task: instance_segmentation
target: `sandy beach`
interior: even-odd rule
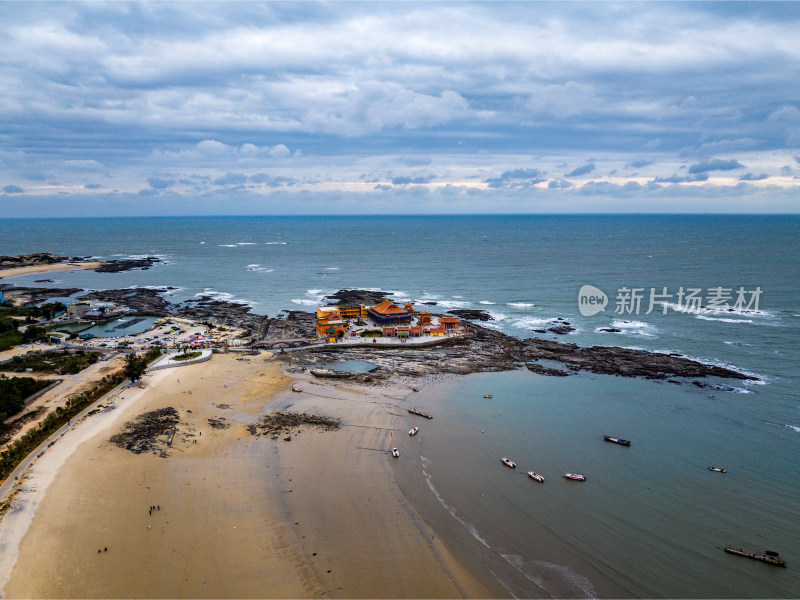
[[[32,274],[42,274],[54,271],[93,269],[100,267],[104,264],[102,261],[95,261],[91,262],[62,263],[5,269],[0,269],[0,279]]]
[[[211,362],[155,372],[144,378],[145,389],[126,390],[116,409],[95,415],[64,436],[33,465],[0,529],[4,558],[0,568],[3,597],[495,597],[502,594],[485,574],[480,581],[454,559],[441,536],[431,536],[431,529],[405,499],[393,477],[390,451],[396,436],[405,435],[401,405],[410,390],[402,386],[356,388],[296,380],[303,393],[290,392],[291,381],[267,355],[245,357],[217,354]],[[177,409],[182,420],[167,459],[153,454],[134,454],[107,441],[126,422],[144,412],[170,406]],[[272,409],[320,413],[343,421],[338,431],[303,429],[289,440],[252,436],[245,426]],[[229,428],[213,428],[207,419],[223,418]]]

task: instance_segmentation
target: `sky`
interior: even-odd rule
[[[221,2],[0,2],[0,217],[285,214],[610,213],[799,213],[800,204],[800,2]]]

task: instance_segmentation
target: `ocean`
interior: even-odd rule
[[[5,282],[21,285],[104,289],[134,286],[175,286],[164,293],[173,302],[206,295],[249,303],[256,312],[274,315],[285,309],[312,310],[324,295],[343,288],[368,288],[394,292],[396,299],[435,303],[429,310],[484,309],[494,318],[482,324],[519,337],[538,336],[581,345],[616,345],[676,353],[752,374],[754,381],[709,381],[718,388],[588,374],[554,378],[523,371],[438,378],[415,395],[416,406],[435,415],[414,438],[402,439],[396,476],[410,500],[465,560],[485,565],[515,597],[796,597],[800,586],[800,376],[797,371],[800,336],[800,218],[795,216],[630,216],[246,217],[0,220],[0,253],[9,255],[40,251],[110,259],[156,255],[164,261],[147,270],[111,274],[79,271],[20,277]],[[724,545],[779,551],[789,568],[782,569],[723,553]],[[606,310],[583,316],[578,291],[589,284],[607,297]],[[560,317],[576,329],[564,336],[549,332]],[[632,439],[630,448],[603,442],[603,433]],[[566,481],[564,472],[586,473],[587,482]],[[545,475],[543,485],[524,476],[529,469]],[[505,455],[518,462],[513,472],[498,461]],[[708,471],[710,465],[727,468],[725,474]],[[687,298],[699,298],[699,310]]]

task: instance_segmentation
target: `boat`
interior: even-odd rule
[[[786,563],[780,557],[778,552],[771,551],[767,551],[762,555],[746,551],[740,548],[734,548],[727,545],[724,549],[725,552],[757,560],[776,566],[786,568]]]
[[[503,464],[510,468],[514,468],[516,467],[516,463],[512,460],[508,458],[505,457],[500,459]]]
[[[565,473],[565,478],[578,481],[586,481],[585,474]]]
[[[709,466],[708,469],[712,471],[723,473],[726,473],[727,471],[726,469],[718,467],[713,466]]]
[[[418,427],[413,427],[413,428],[409,430],[408,434],[411,436],[413,436],[417,434],[419,430]]]
[[[292,386],[291,390],[294,392],[302,392],[302,389],[298,388],[294,386]]]
[[[614,436],[604,435],[605,441],[616,443],[625,446],[630,446],[631,442],[628,440]]]
[[[424,417],[429,419],[433,419],[433,416],[429,414],[423,412],[416,409],[408,409],[409,413]]]
[[[399,452],[397,448],[395,447],[396,448],[392,448],[392,456],[395,457],[399,457]]]
[[[482,397],[490,399],[492,398],[492,394],[486,394]]]
[[[532,471],[531,471],[529,472],[528,473],[529,477],[539,482],[544,482],[544,477]]]

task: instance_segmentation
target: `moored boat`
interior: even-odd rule
[[[586,481],[585,475],[583,474],[569,473],[565,473],[565,478],[578,481]]]
[[[510,468],[514,468],[516,467],[516,463],[512,460],[508,458],[505,457],[500,459],[503,464]]]
[[[413,427],[413,428],[409,430],[408,434],[411,436],[413,436],[417,434],[419,430],[418,427]]]
[[[631,442],[628,440],[618,437],[614,436],[604,435],[605,441],[616,443],[625,446],[630,446]]]
[[[392,448],[392,456],[395,457],[399,457],[399,450],[395,447],[396,448]]]
[[[713,466],[709,466],[708,469],[712,471],[723,473],[725,473],[728,471],[724,468],[717,467]]]
[[[482,397],[490,399],[492,398],[492,394],[486,394]]]
[[[532,471],[528,472],[529,477],[535,480],[540,482],[544,482],[544,477]]]
[[[742,556],[770,564],[776,566],[786,568],[786,563],[780,557],[778,552],[771,551],[767,551],[762,555],[747,551],[741,548],[737,549],[729,546],[724,547],[725,552]]]

